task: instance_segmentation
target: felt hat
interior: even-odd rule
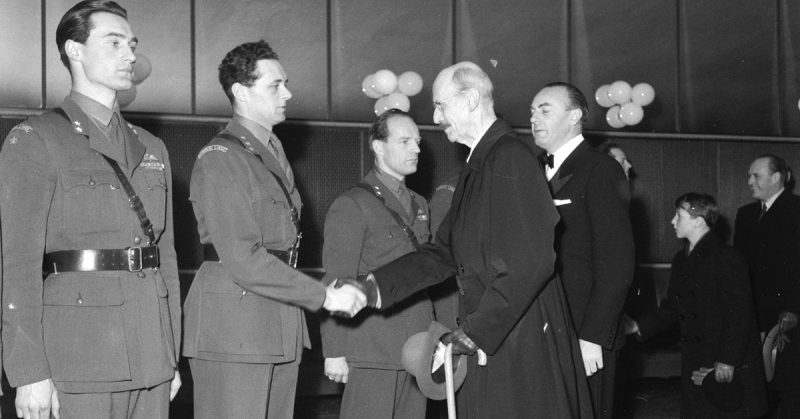
[[[777,352],[777,347],[775,346],[777,342],[777,338],[780,332],[779,324],[776,324],[766,336],[762,349],[762,356],[764,365],[764,369],[767,382],[771,382],[774,376],[774,369]]]
[[[437,322],[433,321],[430,325],[428,331],[418,333],[409,337],[402,349],[401,362],[406,371],[413,375],[421,392],[429,399],[438,400],[443,400],[447,397],[446,392],[446,386],[442,366],[434,375],[432,371],[433,355],[441,337],[451,330]],[[454,371],[453,375],[454,387],[456,391],[463,383],[467,370],[467,355],[461,355],[453,360]]]
[[[732,412],[737,410],[742,406],[744,395],[744,389],[740,372],[737,370],[731,382],[717,382],[714,371],[710,371],[704,378],[702,384],[702,390],[707,400],[721,410],[728,412]]]

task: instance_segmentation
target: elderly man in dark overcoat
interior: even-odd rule
[[[462,62],[442,70],[433,84],[434,119],[444,130],[449,140],[467,145],[471,151],[456,186],[449,213],[437,232],[436,244],[405,256],[373,272],[363,283],[371,292],[376,280],[380,307],[390,306],[421,289],[457,274],[460,299],[458,328],[440,338],[446,343],[453,343],[454,354],[471,354],[466,380],[457,395],[459,418],[568,418],[591,417],[591,406],[579,349],[560,279],[554,275],[554,230],[558,217],[532,145],[516,137],[510,125],[495,115],[492,94],[493,86],[487,75],[474,63]],[[479,366],[481,352],[487,355],[487,365]]]

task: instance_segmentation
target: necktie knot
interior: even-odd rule
[[[551,169],[555,168],[554,167],[554,155],[552,154],[547,154],[546,157],[545,162],[547,166]]]
[[[765,203],[762,203],[761,205],[761,209],[758,220],[759,221],[763,218],[767,211],[767,207]]]

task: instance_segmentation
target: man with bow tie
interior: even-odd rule
[[[531,104],[531,127],[536,144],[545,150],[545,173],[561,220],[556,227],[555,246],[557,259],[556,270],[562,279],[579,341],[596,418],[613,418],[614,380],[616,360],[625,338],[623,333],[618,333],[621,313],[634,272],[634,245],[628,211],[630,199],[626,178],[619,164],[611,158],[595,149],[582,137],[582,124],[588,117],[587,101],[579,89],[567,83],[558,82],[548,84],[537,93]]]

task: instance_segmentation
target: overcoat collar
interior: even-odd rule
[[[120,120],[121,128],[123,133],[126,152],[127,161],[121,161],[119,157],[119,153],[115,152],[114,148],[105,135],[101,133],[85,112],[68,96],[61,105],[61,107],[69,118],[74,133],[82,135],[88,138],[90,148],[116,160],[125,167],[125,171],[130,176],[134,168],[138,166],[145,154],[146,148],[139,140],[137,131],[123,119]]]
[[[241,124],[234,118],[227,125],[223,130],[238,138],[247,150],[260,158],[270,171],[279,176],[282,181],[287,186],[290,191],[293,189],[293,185],[289,185],[289,182],[283,169],[277,159],[256,136]]]

